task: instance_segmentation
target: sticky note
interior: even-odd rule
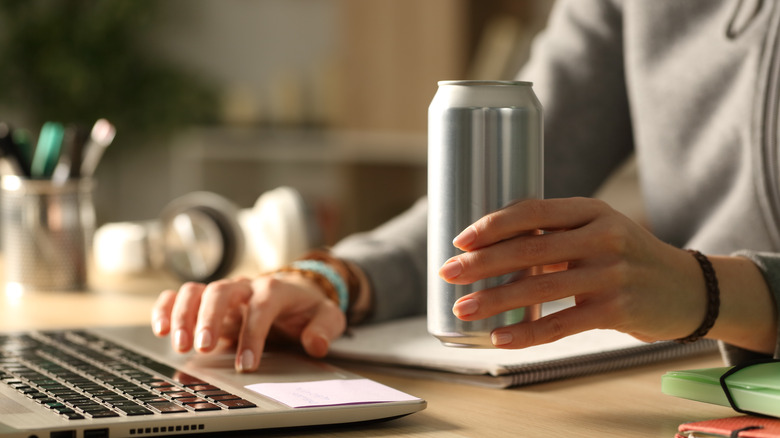
[[[382,403],[398,401],[411,401],[420,399],[369,379],[336,379],[333,380],[273,383],[262,383],[247,385],[246,388],[273,399],[286,405],[295,408],[318,407],[357,404]]]

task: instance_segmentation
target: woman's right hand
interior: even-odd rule
[[[266,274],[255,279],[244,278],[219,280],[208,284],[196,283],[187,283],[181,286],[178,291],[170,290],[163,291],[155,303],[152,313],[152,325],[154,333],[158,336],[172,335],[171,341],[174,349],[180,352],[186,352],[193,348],[200,352],[212,351],[220,339],[228,340],[237,346],[235,365],[238,372],[250,372],[257,369],[267,339],[272,335],[278,335],[300,343],[307,353],[315,357],[326,356],[331,342],[346,330],[346,317],[336,304],[313,282],[297,273]]]

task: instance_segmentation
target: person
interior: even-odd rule
[[[463,252],[440,267],[426,267],[426,201],[422,199],[406,212],[374,230],[349,236],[329,250],[305,256],[310,265],[292,265],[282,271],[253,278],[226,279],[207,284],[186,283],[177,291],[163,291],[153,309],[153,331],[160,336],[171,334],[176,350],[211,351],[219,338],[237,342],[236,369],[254,371],[269,335],[291,338],[313,356],[326,356],[330,343],[351,324],[384,320],[424,312],[426,270],[435,268],[445,280],[460,284],[537,265],[557,267],[494,289],[476,292],[455,302],[453,312],[464,320],[480,319],[517,307],[574,296],[575,305],[540,319],[495,330],[490,337],[497,348],[525,348],[593,328],[613,328],[645,341],[708,338],[720,340],[727,363],[776,354],[780,284],[780,165],[777,159],[780,70],[780,10],[773,2],[689,0],[685,1],[559,0],[518,79],[531,81],[545,111],[545,199],[521,201],[476,221],[452,241]],[[639,225],[601,201],[588,198],[631,153],[636,154],[648,225]]]

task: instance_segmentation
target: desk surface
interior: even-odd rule
[[[670,397],[660,393],[660,376],[668,370],[720,366],[720,358],[715,354],[695,358],[679,360],[587,377],[577,378],[507,390],[489,389],[458,384],[395,376],[366,371],[354,366],[350,370],[427,400],[428,409],[403,418],[378,423],[297,430],[295,436],[367,436],[455,437],[548,436],[577,437],[673,437],[678,425],[683,422],[734,415],[730,409]],[[130,280],[123,278],[104,278],[92,281],[92,292],[29,292],[21,294],[3,293],[0,299],[0,330],[127,324],[148,324],[151,306],[160,290],[177,284],[172,278],[150,276]],[[267,436],[288,436],[289,432],[281,432]],[[248,433],[230,436],[253,436]]]

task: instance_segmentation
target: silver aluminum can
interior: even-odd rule
[[[543,117],[541,105],[533,92],[531,83],[514,81],[442,81],[429,107],[428,120],[428,291],[427,299],[428,331],[445,345],[464,347],[493,347],[489,335],[496,328],[538,318],[540,307],[520,308],[478,321],[462,321],[453,314],[452,307],[458,298],[473,292],[501,285],[525,273],[515,273],[486,279],[467,285],[456,285],[445,282],[438,275],[438,270],[446,261],[461,252],[451,244],[454,237],[478,219],[519,200],[543,197]]]

